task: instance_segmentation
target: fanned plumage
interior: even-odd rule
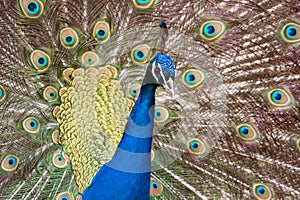
[[[300,98],[300,4],[297,0],[285,1],[231,1],[227,0],[183,1],[141,1],[137,0],[107,1],[79,0],[25,0],[11,1],[5,0],[0,2],[0,140],[0,199],[73,199],[80,198],[85,189],[89,186],[98,170],[111,159],[121,138],[131,110],[138,97],[148,63],[160,52],[171,57],[176,67],[173,98],[163,88],[157,88],[156,95],[151,163],[150,199],[297,199],[300,195],[300,134],[299,102]],[[157,26],[162,19],[168,26],[168,35]]]

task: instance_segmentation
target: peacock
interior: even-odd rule
[[[0,131],[0,199],[75,200],[84,199],[164,199],[168,200],[195,199],[299,199],[300,195],[300,34],[300,2],[295,0],[279,1],[181,0],[177,1],[149,0],[2,0],[0,4]]]

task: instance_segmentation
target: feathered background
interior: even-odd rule
[[[155,53],[159,34],[158,23],[163,20],[168,24],[169,34],[164,51],[172,58],[176,66],[175,96],[170,98],[163,90],[157,90],[156,123],[152,156],[152,182],[150,194],[153,199],[298,199],[300,195],[300,116],[299,111],[300,85],[300,4],[298,0],[280,1],[248,1],[212,0],[196,1],[100,0],[2,0],[0,4],[0,154],[1,161],[0,178],[0,199],[78,199],[99,168],[110,159],[123,132],[129,112],[136,98],[145,70],[146,64]],[[146,55],[144,60],[136,59],[134,53],[137,49]],[[97,98],[89,94],[90,90],[98,94]]]

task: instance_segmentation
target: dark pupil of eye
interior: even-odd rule
[[[44,58],[39,58],[38,60],[39,64],[43,64],[45,62]]]
[[[244,128],[243,130],[242,128],[242,134],[247,135],[248,133],[248,129]]]
[[[35,126],[35,122],[30,122],[30,126],[33,127]]]
[[[9,159],[8,163],[10,164],[8,165],[13,165],[14,164],[14,160],[13,159]]]
[[[156,114],[158,117],[162,115],[160,114],[162,113],[158,112]]]
[[[192,146],[194,147],[192,148],[198,148],[198,144],[196,143],[195,142]]]
[[[68,76],[71,80],[72,76],[70,73]]]
[[[142,58],[144,55],[144,53],[140,51],[138,51],[137,54],[138,57]]]
[[[57,159],[60,161],[62,161],[62,158],[60,157]]]
[[[260,194],[264,194],[265,193],[265,189],[264,188],[260,188],[259,191]]]
[[[71,36],[67,36],[66,39],[67,42],[71,42],[72,41],[72,37]]]
[[[207,27],[209,35],[210,34],[211,34],[215,32],[215,28],[214,27],[210,25],[210,26]]]
[[[105,35],[105,31],[103,30],[99,30],[98,33],[99,36],[104,36]]]
[[[50,94],[51,97],[54,97],[55,95],[52,91]]]
[[[280,100],[282,97],[280,93],[276,93],[274,97],[276,100]]]
[[[37,7],[35,3],[32,2],[28,4],[28,9],[33,12],[34,11],[38,8]]]
[[[136,90],[132,90],[132,93],[136,94]]]
[[[295,36],[297,33],[296,29],[294,28],[290,28],[289,31],[288,35],[289,34],[291,36]]]
[[[188,77],[190,81],[194,81],[195,80],[195,76],[193,75],[189,75]]]
[[[153,185],[153,189],[154,187],[155,189],[159,187],[158,186],[155,182]]]
[[[64,197],[64,198],[61,199],[63,200],[68,200],[68,199]]]

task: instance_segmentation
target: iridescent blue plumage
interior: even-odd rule
[[[175,67],[170,57],[164,54],[158,54],[154,59],[150,61],[140,92],[139,96],[131,112],[122,138],[112,159],[101,168],[93,179],[92,184],[87,188],[83,194],[83,200],[101,199],[103,200],[110,199],[141,199],[141,200],[150,198],[150,185],[151,163],[151,155],[152,135],[154,124],[155,89],[160,85],[165,86],[167,79],[169,84],[174,79],[175,73]]]

